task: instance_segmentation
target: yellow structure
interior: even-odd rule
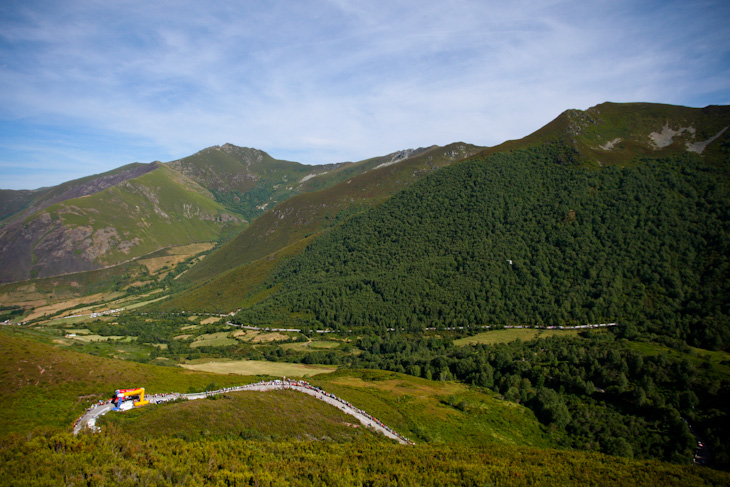
[[[118,406],[125,400],[129,398],[133,398],[137,397],[137,400],[133,403],[135,407],[143,406],[149,404],[149,401],[144,399],[145,389],[143,388],[138,388],[134,389],[129,389],[119,390],[115,391],[115,396],[113,400]]]

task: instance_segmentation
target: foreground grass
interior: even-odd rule
[[[209,437],[255,439],[265,441],[295,440],[300,441],[350,441],[374,435],[354,418],[324,402],[300,392],[279,390],[266,392],[248,391],[229,393],[209,399],[177,402],[172,404],[151,405],[122,413],[112,413],[102,417],[97,424],[103,428],[118,426],[127,433],[138,438],[157,438],[167,436],[195,440]]]
[[[164,367],[104,358],[71,351],[21,337],[9,330],[0,330],[0,382],[3,386],[0,390],[0,433],[27,431],[39,426],[70,428],[73,422],[87,406],[101,399],[108,399],[116,388],[145,387],[148,393],[178,391],[203,390],[213,382],[219,387],[255,382],[258,378],[237,376],[223,376],[171,367]]]
[[[388,486],[500,485],[511,486],[599,485],[651,485],[682,486],[729,485],[730,474],[705,468],[685,467],[652,461],[636,461],[591,453],[496,446],[480,447],[457,445],[402,446],[367,439],[346,443],[312,442],[259,442],[236,439],[211,439],[188,441],[173,438],[141,439],[127,434],[119,428],[109,428],[105,433],[75,437],[67,433],[44,432],[10,437],[0,445],[0,461],[6,485],[84,485],[147,486],[247,485],[270,486]]]
[[[402,434],[416,442],[469,444],[473,445],[500,444],[546,447],[556,446],[530,410],[517,404],[498,399],[490,392],[472,388],[461,383],[431,381],[391,372],[367,370],[342,370],[335,373],[316,377],[311,382],[365,410]]]

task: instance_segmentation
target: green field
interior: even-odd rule
[[[492,330],[480,333],[473,336],[458,339],[453,341],[456,346],[461,346],[475,344],[485,344],[508,343],[515,340],[527,341],[552,336],[564,336],[577,335],[581,330],[553,330],[531,329],[501,329],[499,330]]]
[[[323,350],[332,349],[336,348],[342,344],[341,342],[333,341],[312,341],[308,342],[299,342],[282,344],[281,347],[285,349],[292,350],[302,351],[317,350]]]
[[[230,361],[211,361],[207,358],[204,362],[196,363],[181,364],[181,367],[192,370],[203,371],[221,374],[258,375],[262,375],[294,377],[307,377],[316,375],[329,373],[335,371],[337,367],[331,366],[310,364],[312,365],[277,362],[273,362],[252,360]]]
[[[230,332],[220,332],[214,333],[201,335],[197,337],[195,341],[191,344],[191,348],[206,346],[222,346],[233,345],[238,342],[234,339],[229,337]]]
[[[119,340],[126,339],[126,341],[131,341],[132,337],[118,336],[104,336],[93,334],[89,334],[87,335],[80,335],[72,338],[75,340],[86,342],[109,341],[115,341]]]

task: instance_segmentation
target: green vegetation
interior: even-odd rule
[[[110,234],[102,220],[123,208],[137,220],[120,220],[117,236],[141,249],[162,224],[172,233],[159,241],[216,239],[218,248],[205,257],[213,244],[180,257],[162,251],[101,271],[3,286],[0,314],[31,320],[31,327],[2,330],[0,368],[3,380],[0,459],[7,477],[48,483],[317,485],[327,483],[349,485],[536,485],[603,484],[722,485],[730,483],[726,473],[690,466],[694,454],[718,469],[730,470],[730,301],[730,131],[708,146],[702,144],[730,124],[725,106],[694,109],[661,105],[607,103],[585,111],[569,110],[532,136],[481,151],[464,144],[420,150],[394,165],[399,155],[318,169],[273,159],[261,151],[225,145],[161,167],[82,200],[66,200],[46,209],[51,224]],[[239,394],[146,408],[103,418],[104,434],[74,438],[63,432],[84,407],[119,387],[143,385],[150,392],[203,390],[254,380],[113,360],[117,358],[225,372],[295,376],[317,371],[311,382],[363,409],[419,444],[407,449],[352,425],[353,420],[309,397],[293,393]],[[124,303],[128,311],[115,317],[47,322],[49,315],[95,309],[104,302]],[[572,325],[617,322],[619,327],[599,331],[502,329],[503,325]],[[237,323],[302,329],[298,332],[242,330],[201,312],[227,313],[238,308]],[[0,212],[34,204],[26,195],[0,195]],[[221,221],[232,211],[253,221],[235,238],[235,223]],[[39,266],[44,258],[42,245],[33,257]],[[121,259],[123,250],[111,250],[107,256]],[[144,201],[145,208],[134,214],[135,201]],[[154,300],[145,310],[128,310]]]
[[[443,169],[423,179],[371,211],[361,214],[313,241],[304,252],[281,265],[266,281],[269,296],[235,316],[238,322],[260,325],[299,323],[316,328],[383,330],[390,327],[420,330],[427,326],[471,326],[485,324],[579,324],[624,321],[644,330],[680,338],[693,345],[714,349],[730,347],[730,303],[722,297],[730,294],[730,219],[726,211],[730,197],[726,178],[692,154],[670,159],[644,160],[631,167],[595,170],[557,163],[567,147],[541,147],[472,160]]]
[[[212,374],[188,371],[177,368],[155,366],[99,357],[58,348],[21,337],[0,329],[0,342],[2,346],[0,357],[0,381],[4,386],[0,392],[0,408],[3,412],[0,422],[0,432],[26,432],[40,426],[68,429],[90,403],[108,399],[115,389],[131,387],[145,387],[148,393],[177,391],[202,390],[213,381],[221,387],[256,381],[242,376],[217,376]]]
[[[532,412],[523,406],[501,400],[493,394],[480,389],[453,382],[436,382],[391,372],[372,370],[341,370],[336,373],[313,377],[310,382],[340,397],[365,410],[402,434],[419,443],[449,443],[469,445],[502,444],[542,447],[552,447],[557,445],[543,430]]]
[[[397,334],[361,338],[357,345],[364,353],[350,357],[350,367],[375,368],[404,372],[429,379],[456,380],[492,390],[508,400],[528,406],[562,446],[639,458],[656,458],[679,463],[689,463],[697,443],[686,422],[691,423],[712,450],[714,464],[722,468],[730,467],[730,451],[725,440],[730,436],[730,417],[724,407],[730,395],[730,375],[720,368],[716,354],[715,364],[680,343],[672,354],[658,353],[656,345],[616,340],[611,333],[596,334],[589,332],[582,337],[552,337],[525,342],[517,341],[492,345],[479,344],[456,347],[450,340],[435,336],[419,338]]]
[[[370,441],[357,441],[348,443],[266,442],[225,439],[189,441],[168,437],[142,440],[111,427],[104,433],[77,437],[51,432],[13,436],[1,444],[0,455],[6,485],[27,485],[34,482],[45,486],[58,483],[130,486],[134,485],[187,486],[210,485],[308,486],[396,485],[421,486],[470,485],[551,486],[560,485],[617,485],[713,486],[727,484],[730,480],[727,473],[648,461],[634,461],[591,453],[498,446],[490,445],[485,447],[446,445],[409,447]]]
[[[315,398],[295,391],[273,391],[269,392],[239,392],[216,396],[203,400],[183,401],[172,404],[153,405],[120,414],[106,414],[97,424],[104,428],[117,426],[131,436],[142,438],[178,437],[189,441],[207,438],[233,438],[272,441],[292,440],[299,441],[326,441],[347,442],[371,436],[371,432],[350,416]]]
[[[546,338],[552,336],[571,336],[579,334],[579,330],[555,330],[531,329],[497,329],[479,333],[454,340],[454,345],[459,346],[478,344],[487,344],[508,343],[516,340],[529,341],[538,338]]]
[[[236,344],[236,340],[229,337],[230,332],[220,332],[208,334],[198,335],[195,341],[189,345],[193,348],[205,346],[224,346],[234,344]]]
[[[458,143],[443,147],[432,147],[396,164],[377,167],[383,163],[387,163],[389,159],[377,158],[350,166],[344,166],[328,174],[308,180],[306,184],[310,186],[324,178],[340,178],[346,174],[352,179],[339,179],[339,184],[314,192],[298,195],[276,206],[258,218],[244,231],[225,245],[185,276],[186,281],[200,282],[227,272],[232,268],[263,259],[269,263],[264,267],[271,267],[280,260],[299,253],[309,241],[310,237],[330,228],[341,224],[352,216],[369,209],[436,169],[451,164],[477,152],[478,148],[469,144]],[[212,300],[201,299],[204,296],[223,295],[229,310],[238,308],[237,303],[243,302],[251,286],[246,284],[242,289],[225,285],[225,280],[218,279],[161,307],[167,310],[195,308],[208,309]],[[364,171],[365,167],[373,169],[359,175],[355,170]],[[242,280],[241,272],[236,272],[237,281]],[[256,272],[257,281],[262,272]]]
[[[160,165],[157,169],[85,197],[65,200],[36,213],[8,230],[3,236],[3,240],[12,240],[12,245],[4,246],[0,258],[0,266],[9,270],[2,280],[17,280],[91,270],[120,263],[169,247],[217,240],[226,227],[240,227],[241,218],[214,201],[212,194],[204,188],[167,167]]]

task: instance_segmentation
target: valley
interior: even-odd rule
[[[68,482],[147,479],[147,483],[294,483],[441,485],[486,483],[520,485],[659,483],[669,485],[721,485],[730,483],[730,417],[725,406],[730,398],[730,142],[728,107],[685,108],[667,105],[605,103],[584,111],[570,109],[533,134],[486,149],[462,142],[401,151],[356,162],[312,166],[276,159],[261,150],[223,144],[171,162],[129,166],[38,192],[0,193],[0,322],[0,348],[2,463],[17,478],[58,479],[55,470],[68,471]],[[154,398],[193,398],[95,417],[98,434],[71,428],[86,409],[123,387],[142,387]],[[379,418],[391,439],[371,432],[367,418]],[[14,458],[21,452],[34,460],[36,473]],[[189,458],[206,458],[191,471],[184,469]]]

